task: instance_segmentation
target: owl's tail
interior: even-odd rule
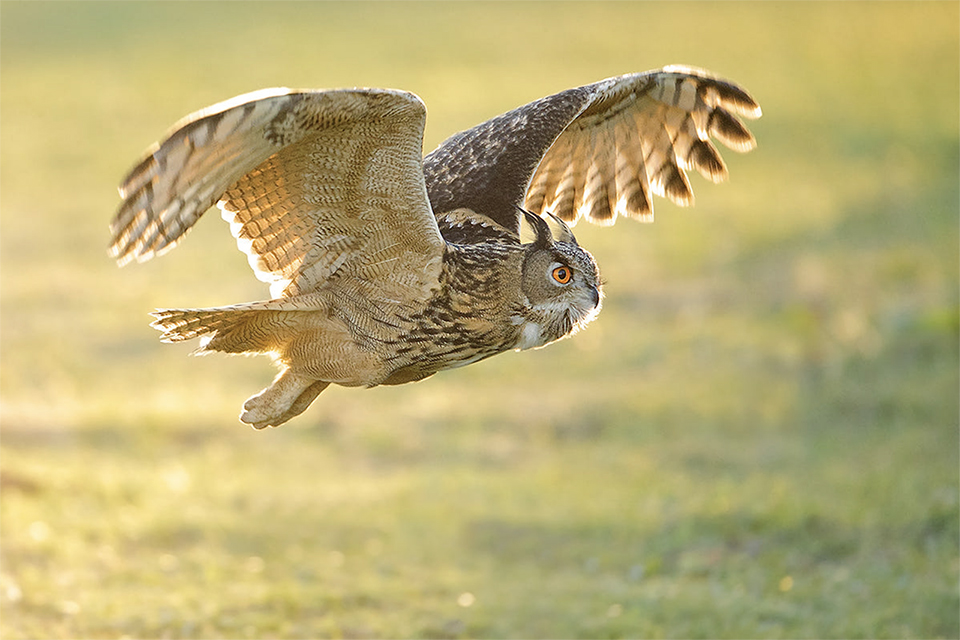
[[[247,305],[238,305],[218,308],[196,309],[160,309],[151,314],[155,319],[151,326],[163,332],[160,339],[164,342],[180,342],[199,337],[203,338],[196,353],[216,351],[239,354],[255,354],[276,351],[285,340],[285,324],[279,315],[287,312],[267,308],[254,303]]]

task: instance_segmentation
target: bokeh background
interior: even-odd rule
[[[959,637],[958,621],[958,269],[960,6],[956,2],[861,3],[33,3],[0,3],[0,465],[0,634],[3,638],[422,637]],[[683,210],[660,200],[655,224],[575,229],[603,268],[607,294],[604,313],[585,333],[543,350],[502,356],[413,385],[369,390],[329,389],[299,420],[259,433],[236,421],[241,402],[274,376],[267,359],[187,357],[192,345],[161,345],[146,313],[156,307],[211,306],[266,297],[216,212],[206,217],[176,251],[150,263],[117,269],[105,253],[118,182],[145,149],[182,115],[234,95],[263,87],[385,86],[415,91],[428,104],[427,151],[452,133],[544,95],[611,76],[673,63],[703,66],[742,84],[763,104],[764,118],[751,124],[760,146],[747,156],[724,152],[732,178],[720,186],[692,177],[698,206]]]

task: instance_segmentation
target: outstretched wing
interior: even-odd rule
[[[422,169],[422,139],[426,110],[415,94],[375,89],[308,91],[271,89],[240,96],[187,117],[131,171],[119,189],[123,200],[112,223],[113,240],[110,250],[121,265],[133,260],[143,261],[174,247],[204,212],[217,202],[258,278],[271,283],[272,295],[292,296],[309,292],[328,279],[347,274],[374,282],[384,279],[399,287],[429,288],[435,282],[444,245],[427,198]]]
[[[485,214],[511,229],[519,224],[517,205],[537,213],[549,212],[573,224],[581,217],[598,224],[613,224],[618,214],[642,220],[653,219],[652,195],[664,196],[681,205],[692,204],[693,196],[685,171],[693,168],[715,183],[726,178],[727,170],[710,136],[737,152],[752,149],[756,141],[735,115],[753,118],[761,116],[760,106],[743,89],[708,72],[687,67],[671,66],[660,70],[620,76],[552,95],[518,108],[449,138],[423,160],[430,202],[437,213],[463,206]]]

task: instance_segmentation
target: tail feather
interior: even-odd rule
[[[155,319],[150,326],[163,332],[160,341],[171,343],[189,340],[217,330],[223,325],[225,315],[222,310],[214,309],[159,309],[151,314]]]
[[[180,342],[199,337],[203,338],[197,353],[216,351],[230,353],[263,353],[277,350],[287,337],[284,329],[289,325],[280,319],[282,312],[277,310],[244,308],[240,305],[233,307],[198,309],[160,309],[151,314],[155,319],[150,325],[163,332],[160,339],[164,342]]]

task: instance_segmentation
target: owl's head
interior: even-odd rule
[[[602,290],[598,267],[593,257],[579,245],[569,227],[561,220],[549,214],[547,219],[522,210],[521,239],[525,252],[522,270],[522,290],[530,304],[529,312],[541,333],[531,346],[540,346],[574,333],[596,317],[601,308]]]

